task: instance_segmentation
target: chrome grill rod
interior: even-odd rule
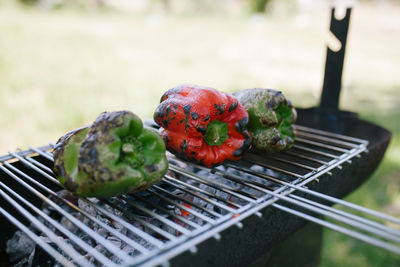
[[[332,208],[327,206],[311,200],[307,200],[307,202],[299,201],[295,199],[271,191],[271,190],[262,188],[258,188],[266,193],[279,199],[300,207],[304,208],[310,211],[315,212],[320,214],[334,219],[352,226],[379,236],[395,242],[400,242],[400,238],[393,234],[386,231],[378,230],[375,227],[361,223],[357,220],[353,220],[350,218],[359,217],[350,213],[347,217],[340,216],[333,212],[329,211],[330,209],[335,210]],[[397,230],[389,228],[389,232],[394,232]],[[369,221],[366,219],[360,218],[361,221]],[[348,213],[341,211],[341,213],[348,214]],[[382,225],[382,228],[387,229],[386,227]],[[372,220],[370,224],[375,224]],[[229,173],[225,172],[228,177]]]
[[[60,263],[65,266],[75,266],[72,262],[67,259],[52,247],[45,242],[38,236],[31,231],[31,230],[5,210],[1,207],[0,208],[0,213],[12,223],[25,233],[30,239],[34,241],[40,246],[51,256]]]
[[[221,198],[196,187],[167,175],[164,178],[163,182],[172,185],[181,190],[189,194],[199,198],[224,210],[234,213],[235,209],[231,208],[211,199],[214,198],[229,205],[231,201],[225,201]],[[194,206],[215,217],[220,217],[221,215],[213,211],[206,209],[199,205],[192,203],[188,204],[194,204]],[[178,196],[173,196],[173,198],[180,199],[181,201],[188,202],[188,200]],[[237,208],[237,206],[232,206]],[[211,198],[207,198],[207,196]],[[204,194],[205,196],[201,195]]]
[[[344,140],[356,143],[361,143],[359,144],[367,145],[368,143],[368,141],[361,139],[353,137],[343,135],[325,131],[316,129],[315,128],[311,128],[304,126],[298,125],[294,125],[294,127],[296,131],[301,131],[316,134],[320,134],[318,135],[332,137],[337,139]]]
[[[80,247],[85,250],[96,258],[98,262],[102,263],[106,266],[116,266],[116,264],[111,261],[85,242],[83,241],[62,225],[39,209],[23,198],[18,194],[14,191],[1,182],[0,181],[0,186],[2,187],[16,198],[19,200],[42,217],[53,226]]]
[[[253,174],[279,184],[289,187],[308,194],[327,200],[333,203],[342,205],[355,210],[374,216],[381,219],[389,221],[396,224],[400,224],[400,219],[394,217],[362,206],[352,203],[333,197],[308,189],[303,186],[296,185],[283,181],[271,176],[254,172],[254,171],[248,168],[235,166],[233,164],[232,168],[236,168],[241,170],[245,172]]]
[[[83,265],[94,266],[90,263],[73,249],[71,245],[62,240],[46,226],[36,218],[33,216],[25,209],[2,190],[0,188],[0,195],[17,210],[27,219],[29,220],[32,225],[46,235],[50,240],[56,244],[74,261],[76,260],[78,264]]]
[[[278,194],[272,192],[259,183],[258,184],[252,181],[243,181],[243,184],[254,189],[258,189],[272,195],[277,198],[317,213],[333,218],[338,221],[343,222],[347,224],[362,230],[367,231],[378,236],[385,238],[388,240],[396,242],[400,242],[400,238],[396,235],[398,234],[393,235],[393,233],[397,233],[397,230],[385,226],[358,216],[334,209],[325,205],[315,202],[308,200],[304,203],[300,201]],[[370,237],[368,239],[371,244],[371,239],[372,240],[376,240],[372,243],[382,247],[382,243],[389,245],[382,248],[386,248],[390,249],[391,244],[383,242],[378,239]],[[219,170],[217,169],[213,169],[213,172],[217,173],[224,174],[224,177],[238,177],[237,175],[233,175],[226,171]],[[249,169],[242,167],[238,167],[232,164],[227,164],[227,166],[234,168],[243,170],[244,169],[250,172]],[[254,171],[250,171],[254,175],[260,177],[260,173]],[[337,214],[337,213],[348,215],[343,217]],[[378,231],[375,226],[375,225],[379,224]],[[369,223],[366,225],[363,223],[367,221]],[[324,209],[320,208],[323,207]]]
[[[71,203],[61,198],[60,199],[65,203],[83,214],[97,224],[104,228],[115,236],[142,253],[147,253],[149,250],[140,244],[133,241],[113,228],[104,223],[99,220],[78,207]],[[55,183],[55,184],[60,185],[57,179],[56,179],[52,177],[35,166],[31,163],[20,157],[14,153],[11,154],[13,154],[24,163],[47,178],[48,178]],[[57,194],[53,191],[47,188],[46,188],[48,192],[55,196],[59,198]],[[121,258],[126,257],[124,258],[129,258],[130,256],[124,253],[123,256],[118,256]],[[122,252],[120,250],[116,250],[121,252],[119,254]]]
[[[186,211],[194,216],[189,219],[197,217],[197,221],[193,221],[200,228],[196,229],[191,229],[189,225],[183,225],[188,232],[179,237],[170,235],[171,239],[167,241],[163,240],[156,245],[150,241],[148,242],[158,249],[153,249],[148,252],[129,258],[129,264],[143,263],[145,265],[153,263],[161,263],[177,253],[187,250],[198,243],[216,234],[220,231],[231,225],[238,223],[246,217],[257,213],[258,210],[269,205],[282,206],[281,204],[273,203],[277,200],[284,201],[288,199],[293,203],[301,203],[306,206],[308,210],[312,212],[319,211],[325,214],[333,214],[337,216],[342,217],[352,222],[361,223],[366,223],[367,227],[374,227],[379,231],[393,234],[396,241],[398,236],[395,232],[390,232],[391,228],[375,227],[376,225],[366,222],[352,214],[344,213],[329,206],[325,206],[317,202],[313,202],[290,193],[297,189],[291,186],[297,186],[305,190],[309,190],[302,186],[306,182],[316,178],[320,176],[320,169],[325,173],[329,174],[329,170],[333,168],[340,168],[340,164],[350,160],[352,156],[357,156],[360,151],[365,151],[367,142],[356,139],[338,138],[345,141],[332,142],[331,137],[337,137],[321,132],[322,138],[314,135],[315,132],[307,129],[296,129],[301,132],[301,138],[308,138],[317,143],[299,147],[283,153],[295,158],[293,163],[285,159],[290,157],[282,157],[280,161],[282,166],[286,164],[295,166],[309,172],[302,174],[294,172],[282,172],[282,168],[276,167],[273,174],[281,172],[287,175],[296,174],[294,184],[279,180],[284,183],[277,183],[281,187],[273,192],[271,187],[262,183],[244,178],[236,175],[231,177],[222,174],[208,169],[209,174],[213,173],[218,174],[220,178],[228,179],[240,185],[239,190],[234,186],[220,186],[220,182],[216,182],[212,179],[207,179],[207,174],[203,175],[198,175],[184,169],[182,173],[176,172],[182,179],[171,177],[164,177],[163,183],[167,184],[192,196],[203,200],[216,206],[225,207],[226,216],[205,208],[198,210],[196,206],[190,207],[180,204],[185,202],[190,205],[195,203],[191,197],[188,199],[178,196],[174,197],[173,191],[167,191],[171,188],[156,185],[146,190],[178,208]],[[43,147],[41,148],[31,148],[30,152],[22,151],[17,153],[20,157],[24,157],[26,163],[19,159],[24,164],[30,163],[29,167],[48,179],[59,184],[57,180],[53,176],[51,169],[30,156],[34,152],[39,154],[52,162],[52,155],[47,151],[50,147]],[[235,197],[236,198],[226,200],[204,190],[199,187],[199,183],[203,186],[209,187]],[[331,144],[336,144],[343,148],[355,148],[342,153],[329,153],[330,149],[323,144],[319,145],[322,141]],[[178,230],[175,226],[174,218],[178,217],[166,211],[162,205],[151,203],[159,212],[168,216],[173,229]],[[107,200],[101,200],[98,203],[104,203],[115,209],[120,209],[126,216],[129,211],[123,206],[118,204],[118,207]],[[153,227],[161,232],[162,229],[144,221],[137,220],[141,225]],[[254,193],[255,195],[243,191],[245,187],[250,189],[254,189],[263,194]],[[155,210],[150,210],[146,207],[141,207],[146,210],[151,218],[155,214]],[[0,159],[6,159],[19,158],[12,155],[0,157]],[[92,206],[102,209],[97,203],[92,203],[90,198],[88,200]],[[319,218],[308,214],[301,213],[305,215],[320,221]],[[344,232],[353,231],[357,235],[361,233],[345,228]],[[123,199],[114,198],[122,204],[126,204]],[[281,195],[287,195],[287,199],[278,198]],[[302,212],[291,209],[292,214]],[[197,182],[193,185],[188,182],[189,180]],[[314,166],[308,165],[310,162],[314,162]],[[110,216],[100,210],[100,212],[111,218]],[[314,158],[310,155],[321,155]],[[336,228],[341,226],[331,224]],[[378,242],[388,244],[388,243],[378,240]],[[356,145],[349,145],[355,141]],[[315,163],[322,165],[315,167]],[[330,223],[322,220],[323,223],[332,224]],[[303,154],[297,154],[303,151],[306,152]],[[263,166],[267,168],[276,166]],[[260,177],[257,171],[258,177],[266,179],[265,177]],[[243,202],[237,203],[238,199]],[[299,205],[295,205],[298,207],[305,208]],[[130,225],[129,220],[125,223]],[[272,193],[277,194],[276,198]],[[144,200],[138,197],[137,200]],[[181,166],[171,166],[179,168]],[[39,168],[41,172],[34,168]],[[229,203],[233,204],[231,208]],[[367,239],[373,237],[367,236]],[[200,215],[204,215],[202,219]],[[136,230],[140,233],[140,229]],[[139,237],[144,238],[138,234]]]
[[[391,228],[374,221],[346,212],[342,211],[338,209],[334,208],[324,205],[322,205],[314,201],[310,201],[310,200],[290,193],[289,197],[296,199],[302,202],[308,203],[316,206],[336,213],[342,216],[350,218],[354,220],[356,220],[362,223],[381,230],[396,236],[400,238],[400,230],[394,229],[396,228]]]
[[[19,183],[35,195],[48,204],[72,222],[91,237],[104,246],[108,250],[113,253],[120,258],[122,259],[131,257],[123,252],[113,244],[109,242],[101,236],[93,231],[86,225],[79,220],[74,217],[64,210],[51,200],[42,194],[13,173],[3,166],[4,165],[11,169],[17,172],[49,193],[59,199],[66,204],[71,207],[78,211],[93,221],[97,223],[103,227],[111,230],[112,233],[116,231],[110,227],[109,227],[70,202],[64,199],[59,197],[55,192],[44,186],[28,175],[22,172],[13,166],[6,162],[0,166],[0,168],[13,178]],[[117,234],[122,236],[118,231]]]
[[[278,209],[305,219],[312,222],[316,223],[328,228],[339,232],[352,237],[360,240],[375,246],[380,247],[392,252],[400,255],[400,247],[392,245],[377,239],[371,237],[361,233],[345,228],[323,220],[292,209],[286,207],[275,203],[271,205]]]

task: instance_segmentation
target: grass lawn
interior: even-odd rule
[[[283,90],[296,106],[305,107],[317,105],[322,81],[325,52],[325,39],[329,21],[329,10],[325,5],[296,10],[291,14],[249,18],[245,16],[211,15],[173,16],[160,13],[139,15],[113,11],[101,12],[88,12],[69,10],[47,12],[0,4],[0,154],[5,154],[8,150],[43,145],[50,141],[54,142],[67,131],[91,122],[102,111],[129,109],[143,118],[151,118],[162,94],[165,90],[182,83],[188,83],[211,86],[227,92],[254,87],[267,87]],[[371,6],[358,4],[353,12],[344,71],[341,108],[358,112],[362,118],[375,122],[393,132],[393,138],[383,162],[372,178],[346,199],[400,217],[400,6]],[[322,266],[400,266],[400,259],[394,255],[325,229]]]

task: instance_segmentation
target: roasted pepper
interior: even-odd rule
[[[165,154],[166,148],[163,140],[156,131],[144,128],[141,119],[130,111],[119,111],[115,112],[102,112],[91,126],[85,127],[71,132],[60,138],[53,151],[54,161],[54,171],[61,184],[67,189],[79,196],[92,197],[108,197],[142,190],[158,182],[166,172],[168,167],[168,162]]]
[[[249,115],[249,120],[248,129],[252,136],[252,147],[261,150],[269,152],[277,152],[290,147],[293,145],[295,137],[292,125],[297,120],[297,113],[290,100],[286,99],[282,92],[270,89],[255,88],[236,92],[233,94],[247,110]]]
[[[154,114],[154,119],[157,124],[161,126],[159,131],[165,142],[168,149],[173,153],[184,158],[209,167],[221,164],[226,160],[236,160],[240,158],[243,152],[247,150],[251,142],[251,138],[246,128],[248,121],[248,114],[244,107],[232,96],[212,88],[190,85],[181,85],[165,92]]]

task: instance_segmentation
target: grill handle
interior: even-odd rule
[[[331,15],[330,30],[336,37],[340,41],[341,45],[340,50],[336,51],[336,52],[327,47],[327,54],[326,58],[325,67],[324,79],[319,108],[322,111],[326,111],[336,113],[338,110],[342,76],[344,58],[345,54],[346,43],[351,11],[351,8],[346,8],[346,14],[344,18],[338,21],[335,17],[335,8],[331,8]]]

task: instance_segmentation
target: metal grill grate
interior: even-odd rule
[[[330,175],[332,170],[344,164],[351,164],[353,158],[367,152],[367,141],[296,125],[296,142],[292,149],[275,155],[248,153],[239,162],[229,162],[220,167],[210,169],[183,161],[168,153],[170,169],[161,182],[140,193],[107,199],[77,198],[66,193],[54,177],[52,169],[52,145],[16,152],[0,157],[1,180],[0,185],[1,202],[0,213],[26,234],[50,255],[63,265],[139,265],[150,266],[167,263],[169,259],[187,250],[195,253],[197,244],[211,237],[219,240],[221,231],[231,226],[244,227],[240,221],[251,215],[261,216],[260,210],[268,206],[290,213],[395,253],[400,254],[400,242],[399,219],[308,189],[306,185],[324,175]],[[341,204],[352,211],[342,211],[321,203]],[[311,200],[294,194],[298,192],[305,193],[320,201]],[[321,216],[333,219],[335,223],[322,220]]]

